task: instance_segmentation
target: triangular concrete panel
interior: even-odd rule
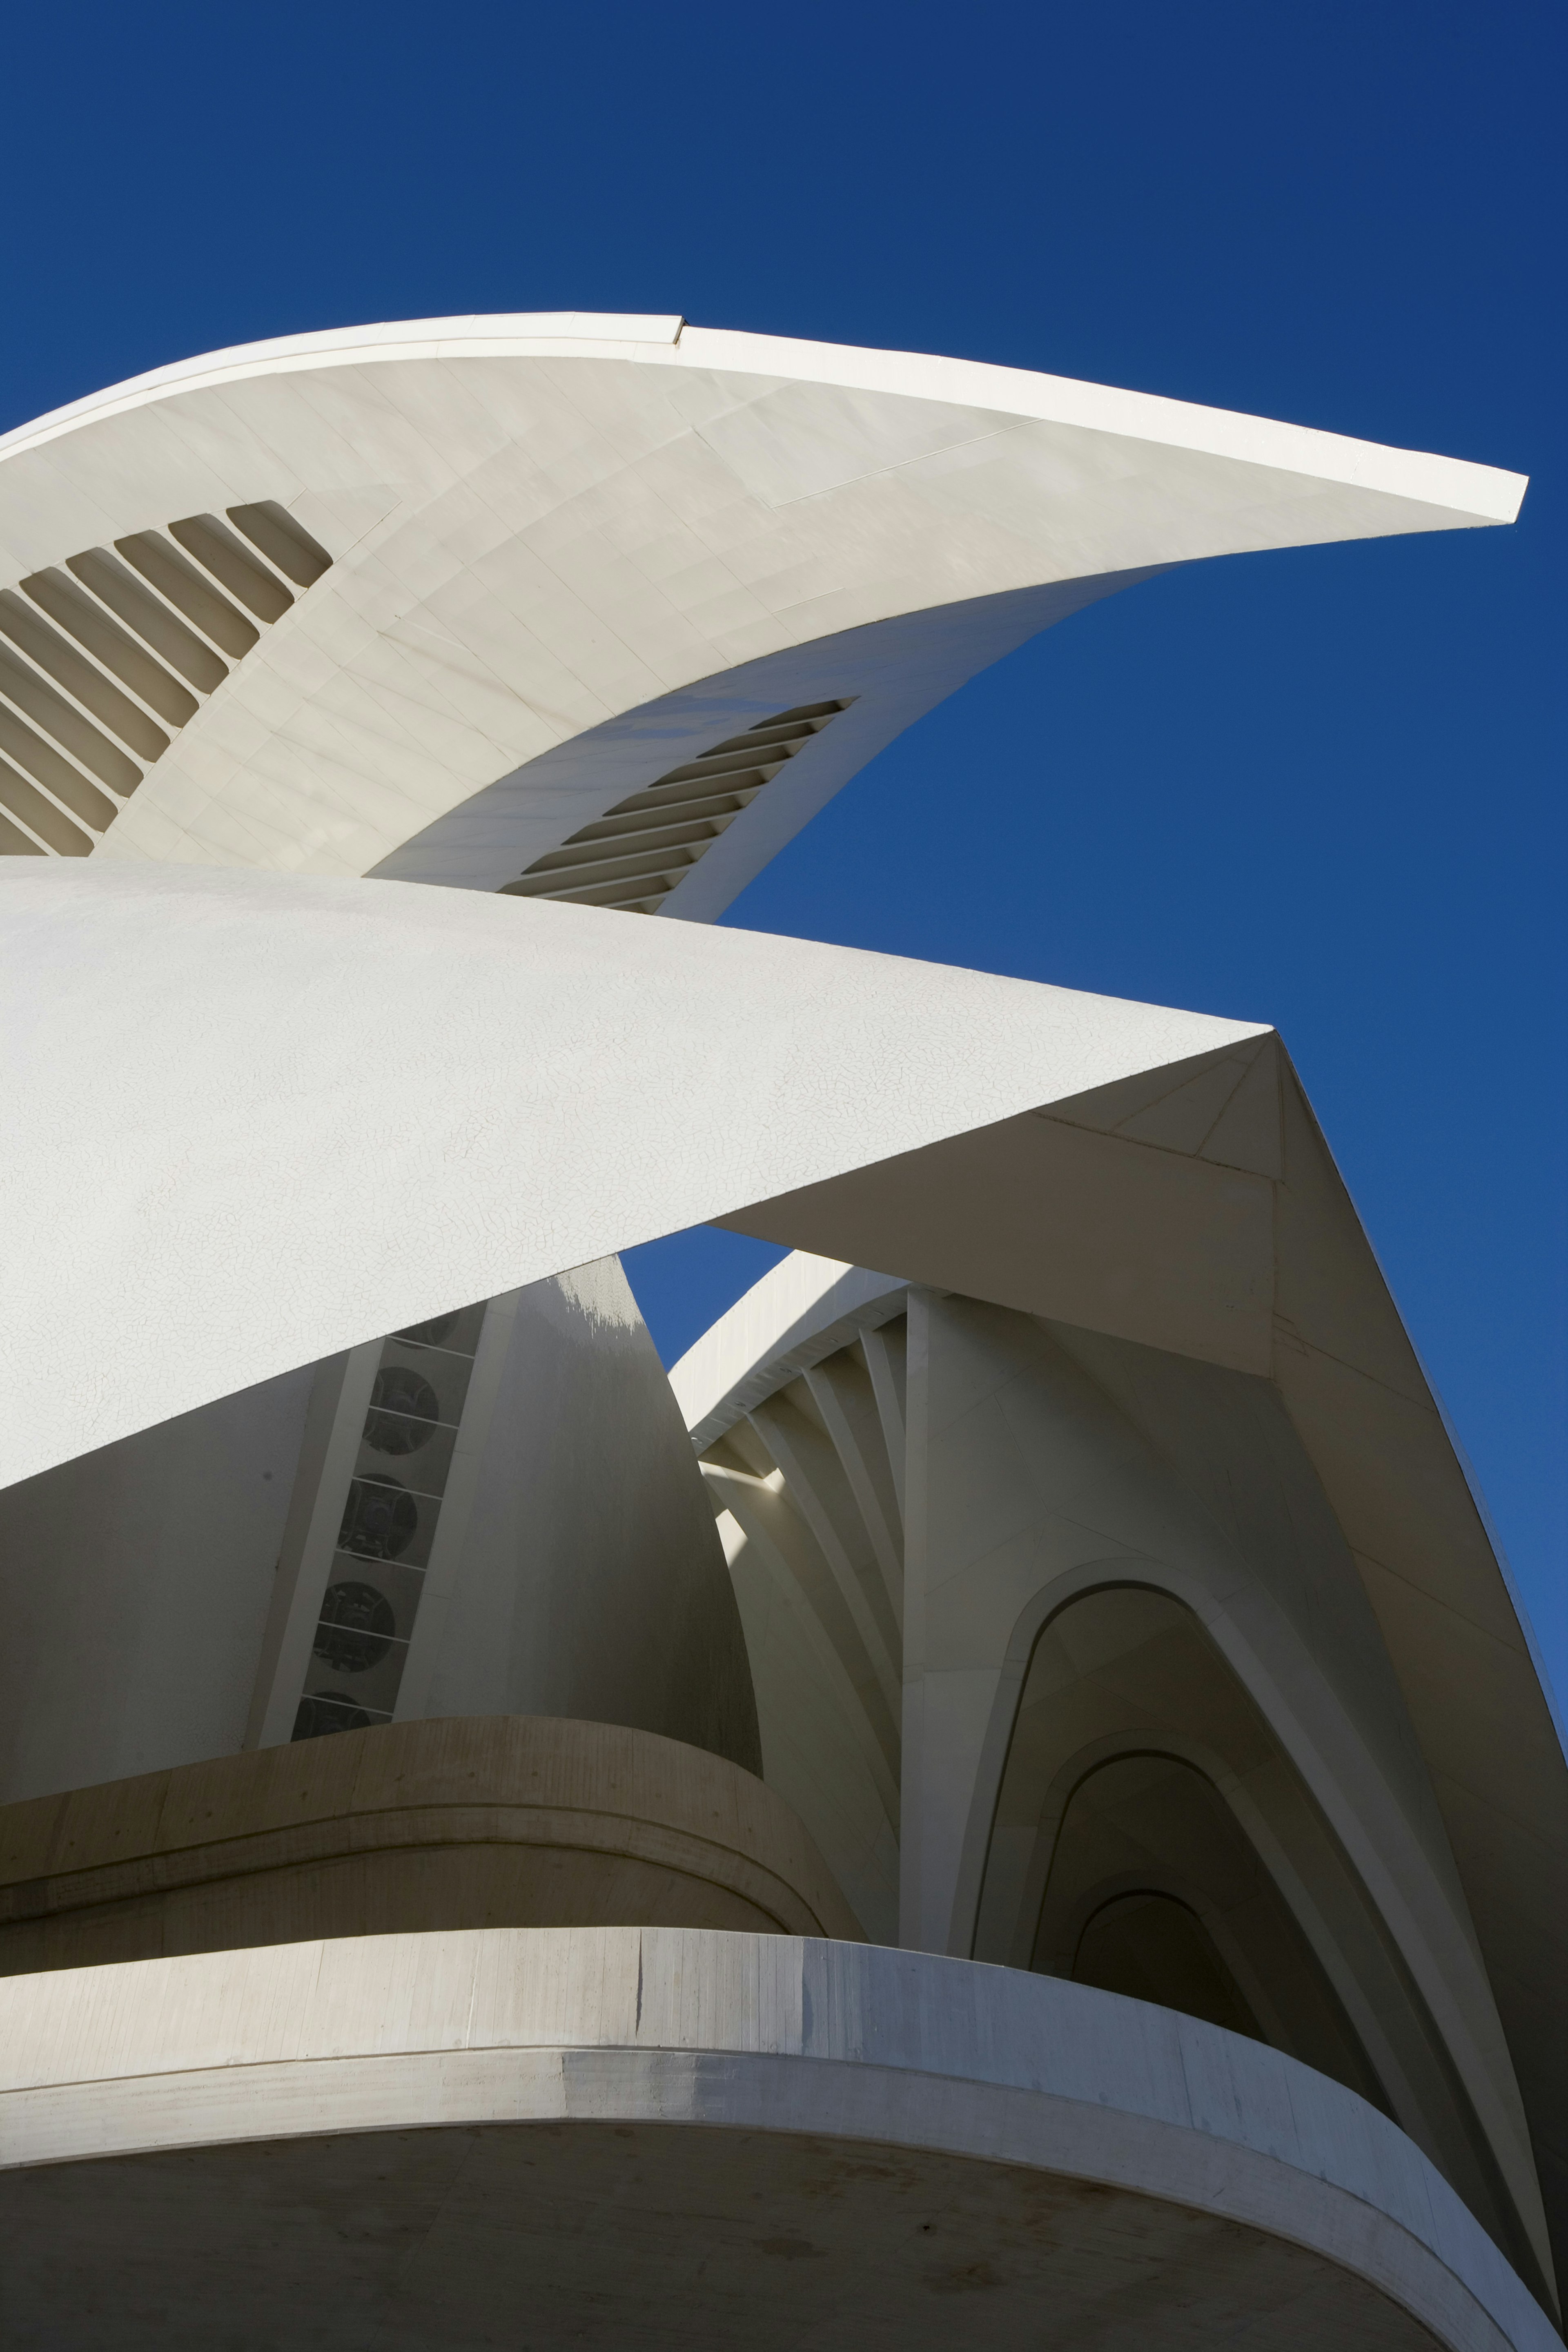
[[[1200,1149],[1201,1158],[1280,1181],[1284,1174],[1279,1085],[1279,1050],[1276,1039],[1269,1037],[1247,1057],[1249,1066]]]
[[[1197,1154],[1248,1072],[1248,1062],[1240,1056],[1225,1056],[1117,1128],[1118,1133],[1134,1140],[1188,1154]]]
[[[1124,1130],[1127,1123],[1151,1109],[1210,1070],[1226,1068],[1234,1059],[1237,1047],[1227,1045],[1178,1061],[1143,1070],[1052,1106],[1050,1116],[1061,1122],[1108,1134]],[[1237,1075],[1232,1069],[1227,1084],[1234,1086]]]
[[[428,1315],[1026,1114],[1020,1165],[1085,1166],[1139,1150],[1035,1119],[1035,1110],[1147,1070],[1176,1072],[1265,1034],[1238,1023],[765,935],[473,892],[168,865],[10,859],[0,869],[0,1042],[8,1068],[0,1341],[0,1485]],[[1217,1194],[1258,1181],[1152,1151],[1168,1191],[1206,1202],[1218,1247]],[[863,1262],[880,1254],[858,1226],[853,1244],[826,1253]],[[1260,1352],[1249,1275],[1243,1361]],[[60,1200],[94,1204],[60,1242]],[[985,1183],[959,1220],[985,1226]],[[1195,1257],[1178,1247],[1171,1266],[1179,1293]]]

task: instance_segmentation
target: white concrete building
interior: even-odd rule
[[[1568,2226],[1564,1754],[1525,1622],[1476,1495],[1280,1043],[1268,1028],[705,926],[879,748],[979,668],[1096,598],[1199,557],[1512,520],[1524,485],[1494,470],[1008,370],[575,314],[367,329],[220,353],[118,388],[0,441],[0,1040],[12,1118],[0,1281],[0,2315],[17,2346],[881,2343],[1529,2347],[1556,2343]],[[793,1253],[664,1379],[615,1254],[705,1220],[788,1244]]]

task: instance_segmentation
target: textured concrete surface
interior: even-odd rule
[[[742,1769],[692,1746],[621,1727],[537,1717],[424,1721],[302,1741],[0,1808],[0,1973],[10,1974],[257,1946],[431,1928],[666,1925],[858,1937],[859,1928],[806,1832],[784,1801]]]
[[[0,2319],[14,2352],[251,2351],[251,2347],[460,2352],[493,2347],[1018,2347],[1063,2343],[1112,2352],[1232,2347],[1271,2352],[1423,2352],[1443,2341],[1375,2288],[1315,2254],[1226,2219],[1034,2171],[880,2144],[637,2121],[485,2126],[273,2143],[12,2175],[0,2188],[0,2221],[14,2249],[0,2292]]]
[[[1553,2347],[1560,2339],[1468,2213],[1408,2139],[1353,2095],[1256,2043],[1111,1994],[966,1962],[802,1938],[615,1929],[434,1935],[307,1945],[11,1979],[0,1988],[0,2113],[7,2340],[24,2346],[479,2345],[904,2343],[1300,2346]]]
[[[1253,1835],[1355,2020],[1394,2112],[1551,2294],[1568,2254],[1568,2053],[1559,1989],[1568,1969],[1568,1767],[1529,1628],[1483,1511],[1282,1045],[1251,1039],[725,1219],[739,1229],[835,1255],[784,1262],[706,1335],[671,1375],[700,1452],[747,1628],[765,1749],[873,1935],[992,1959],[1027,1959],[977,1916],[1025,1675],[1047,1620],[1099,1586],[1141,1582],[1197,1612],[1286,1759]],[[1236,1183],[1207,1265],[1239,1276],[1255,1184],[1273,1193],[1263,1351],[1223,1350],[1197,1316],[1159,1326],[1160,1267],[1207,1286],[1199,1229],[1157,1214],[1202,1164],[1220,1189]],[[1119,1742],[1174,1753],[1264,1792],[1190,1678],[1157,1710],[1127,1687],[1092,1727],[1052,1697],[1065,1790]],[[903,1682],[896,1728],[875,1681],[877,1624],[850,1622],[856,1585],[900,1607],[886,1648]],[[886,1929],[888,1879],[896,1801],[900,1927]],[[1137,1883],[1177,1866],[1177,1840],[1142,1856]],[[1002,1839],[1034,1835],[1010,1804]],[[1033,1916],[1043,1890],[1019,1861]]]
[[[290,1741],[305,1693],[332,1688],[374,1720],[536,1715],[623,1725],[706,1748],[755,1773],[761,1762],[744,1640],[711,1513],[664,1370],[617,1262],[610,1258],[490,1301],[459,1319],[478,1356],[388,1337],[122,1440],[0,1491],[0,1806]],[[346,1579],[371,1587],[391,1612],[390,1635],[356,1667],[321,1629],[327,1591]],[[415,1526],[384,1549],[374,1529],[342,1538],[366,1476],[410,1487]],[[421,1436],[370,1408],[384,1357],[396,1378],[437,1379],[436,1420]],[[441,1905],[405,1927],[458,1924]],[[330,1930],[303,1917],[295,1935]]]

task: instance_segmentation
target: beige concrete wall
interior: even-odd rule
[[[295,1743],[0,1808],[0,1975],[326,1937],[446,1928],[649,1924],[858,1937],[861,1932],[805,1830],[786,1803],[749,1773],[707,1752],[628,1727],[548,1718],[503,1717],[426,1721]]]
[[[317,1368],[307,1365],[0,1490],[0,1800],[8,1801],[234,1749],[241,1744]]]

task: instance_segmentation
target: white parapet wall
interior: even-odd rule
[[[930,2343],[1075,2340],[1147,2348],[1224,2340],[1265,2350],[1306,2343],[1549,2352],[1561,2339],[1468,2210],[1408,2138],[1356,2096],[1271,2050],[1187,2018],[1069,1983],[950,1958],[807,1939],[644,1927],[393,1935],[60,1972],[0,1983],[0,2206],[7,2245],[10,2340],[85,2348],[235,2343],[467,2345],[526,2310],[535,2339],[663,2344],[677,2294],[686,2342],[733,2342],[735,2284],[750,2280],[749,2343]]]

